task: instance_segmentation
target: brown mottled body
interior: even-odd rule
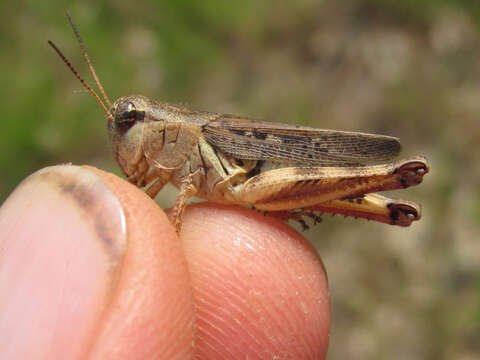
[[[213,202],[251,206],[283,219],[299,219],[305,215],[318,220],[317,212],[348,215],[406,227],[420,218],[420,206],[412,202],[390,199],[374,193],[381,191],[406,188],[420,183],[428,170],[427,162],[422,156],[376,165],[364,165],[371,163],[380,163],[394,158],[400,152],[400,144],[396,138],[371,134],[311,128],[250,120],[237,116],[190,110],[184,107],[153,101],[141,95],[131,95],[120,98],[112,105],[104,92],[73,23],[69,17],[85,57],[107,106],[79,75],[53,43],[49,42],[83,84],[99,102],[107,115],[109,131],[117,161],[130,182],[140,187],[148,187],[146,191],[153,199],[167,182],[171,182],[180,190],[171,214],[171,219],[178,232],[188,199],[194,195]]]
[[[253,206],[259,210],[278,213],[281,218],[296,217],[297,209],[355,216],[396,225],[407,226],[420,217],[420,207],[415,203],[390,199],[377,195],[363,196],[367,194],[387,190],[400,189],[419,184],[429,168],[422,156],[385,164],[366,166],[341,166],[355,162],[355,151],[359,151],[364,160],[395,156],[399,149],[399,144],[395,138],[376,135],[325,130],[251,121],[232,116],[207,112],[196,112],[183,107],[153,101],[138,95],[119,98],[109,111],[114,115],[109,127],[117,161],[130,181],[140,187],[149,186],[147,193],[153,198],[169,180],[181,190],[173,210],[172,221],[179,227],[187,199],[194,195],[213,202]],[[287,158],[292,146],[285,146],[286,154],[275,158],[275,145],[265,143],[268,138],[279,143],[293,134],[298,137],[290,145],[305,142],[309,147],[302,152],[297,151],[296,158]],[[316,156],[308,157],[316,146],[312,139],[320,135],[320,140],[330,144],[320,152],[331,156],[324,158],[313,152]],[[241,145],[256,139],[267,155],[260,152],[249,154]],[[131,112],[143,114],[141,120],[132,114],[128,129],[124,123],[115,119],[126,119],[121,115],[127,107]],[[338,149],[348,140],[353,141],[358,149],[345,151],[342,156]],[[236,124],[250,130],[240,130]],[[354,146],[347,142],[345,148]],[[223,144],[224,152],[218,144]],[[303,155],[307,159],[297,159]]]

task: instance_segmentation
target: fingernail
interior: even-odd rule
[[[126,246],[125,216],[119,200],[93,171],[76,166],[54,166],[36,172],[19,185],[0,209],[0,359],[10,359],[83,358],[117,281]]]

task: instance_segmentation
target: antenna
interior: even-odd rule
[[[112,105],[103,88],[96,73],[92,64],[89,57],[82,39],[72,18],[68,10],[67,9],[66,14],[68,19],[73,29],[78,42],[80,46],[85,59],[88,65],[92,75],[104,100],[109,107]]]
[[[101,106],[109,120],[113,121],[114,120],[112,115],[105,105],[101,99],[92,87],[84,80],[66,57],[58,48],[52,41],[48,40],[48,44],[52,47],[63,61],[76,77],[82,84],[94,97]],[[74,23],[68,11],[67,12],[67,16],[72,26],[85,58],[88,65],[100,92],[108,106],[111,107],[111,103],[106,94],[98,78],[89,58],[82,40]]]

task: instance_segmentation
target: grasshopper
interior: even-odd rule
[[[316,223],[319,219],[318,213],[342,214],[400,226],[408,226],[421,217],[421,207],[414,202],[391,199],[376,193],[385,190],[403,189],[420,183],[429,169],[426,159],[421,156],[385,163],[397,156],[401,148],[399,140],[394,137],[363,133],[321,129],[251,120],[240,116],[193,110],[180,106],[152,100],[140,95],[122,96],[112,104],[106,94],[97,76],[75,24],[67,11],[67,16],[102,98],[88,85],[53,42],[48,42],[87,90],[93,95],[103,109],[108,121],[108,128],[116,159],[128,181],[139,187],[147,187],[146,193],[154,199],[168,181],[180,189],[169,218],[176,229],[180,231],[183,215],[189,198],[195,196],[217,203],[250,206],[284,220],[296,219],[306,226],[302,216],[311,217]]]

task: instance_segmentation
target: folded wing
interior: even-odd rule
[[[401,148],[398,138],[372,134],[321,129],[249,120],[229,115],[224,115],[203,126],[203,133],[209,143],[222,151],[240,159],[257,160],[267,160],[291,163],[300,163],[315,166],[350,166],[388,160],[397,156]]]

